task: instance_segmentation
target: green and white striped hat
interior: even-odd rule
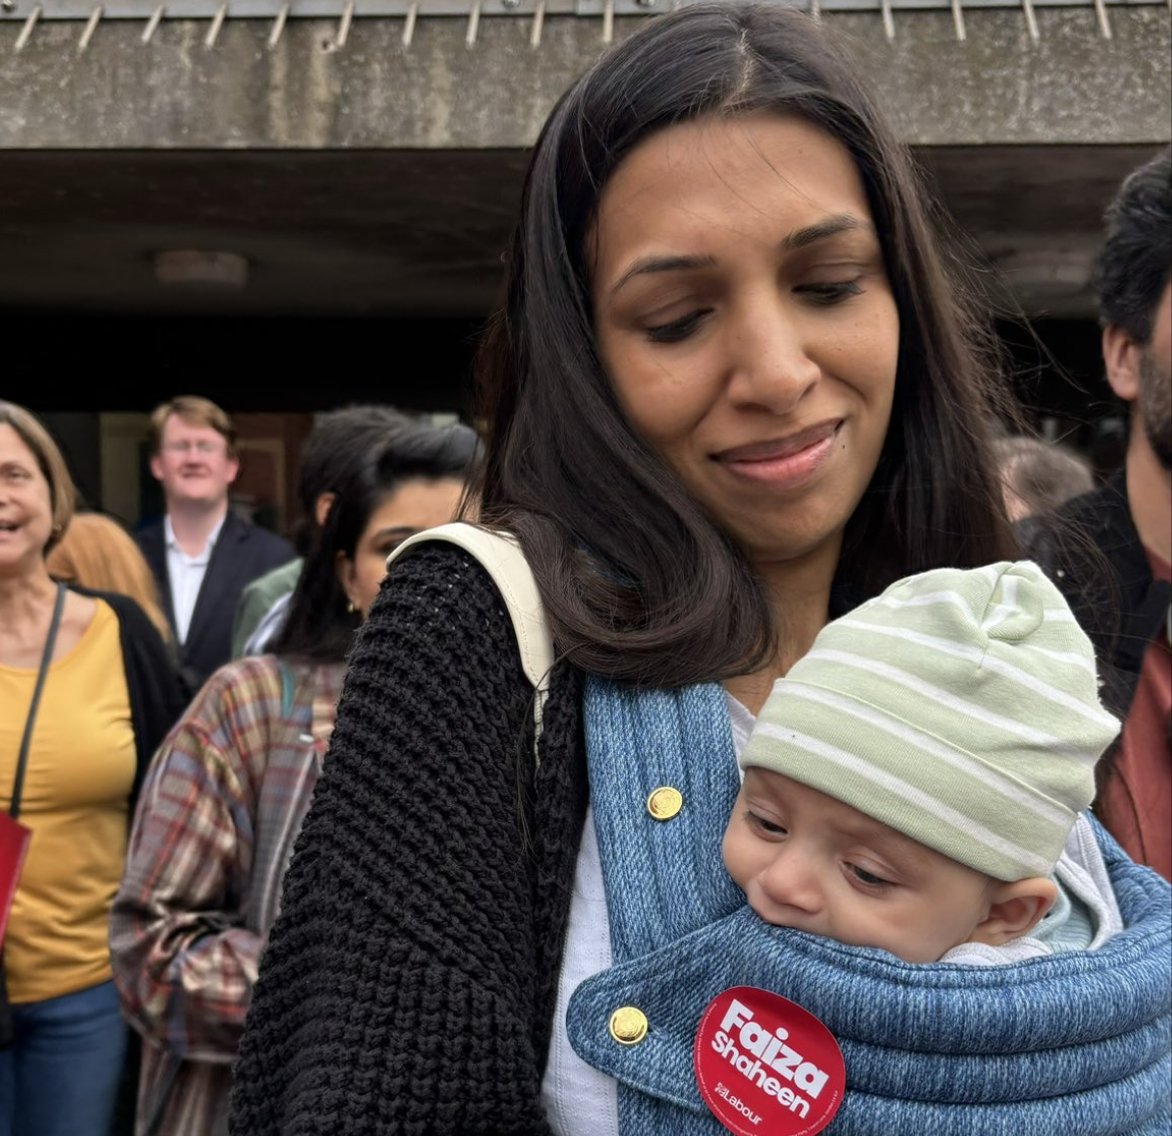
[[[829,795],[957,861],[999,880],[1013,880],[1051,873],[1077,815],[1094,797],[1094,765],[1119,730],[1119,722],[1100,706],[1094,651],[1062,596],[1033,562],[1002,563],[971,570],[941,569],[906,578],[821,631],[810,650],[774,687],[743,753],[741,766],[771,769]]]

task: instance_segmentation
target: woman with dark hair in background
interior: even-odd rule
[[[230,1070],[266,936],[278,909],[281,880],[316,782],[333,724],[348,651],[384,576],[386,557],[398,543],[419,530],[449,521],[456,510],[476,448],[475,434],[465,426],[436,427],[420,422],[388,430],[378,444],[364,424],[356,424],[350,443],[365,446],[367,456],[342,482],[296,586],[286,622],[270,653],[231,662],[213,675],[167,739],[152,766],[135,821],[125,875],[110,922],[114,973],[125,1013],[144,1038],[137,1131],[164,1136],[207,1136],[226,1132]]]
[[[10,1043],[0,1054],[0,1131],[7,1136],[107,1136],[126,1050],[127,1033],[111,978],[106,924],[122,870],[132,806],[152,753],[185,704],[177,675],[158,631],[137,604],[125,595],[56,583],[46,562],[71,525],[75,492],[64,459],[48,432],[28,410],[0,401],[0,807],[31,831],[3,944],[8,1004],[0,1002],[0,1032]]]
[[[356,464],[360,467],[367,458],[369,444],[386,444],[399,428],[414,429],[417,419],[383,403],[350,405],[315,416],[314,426],[301,449],[298,461],[298,494],[302,513],[293,535],[299,556],[250,583],[243,589],[235,616],[232,637],[233,657],[265,653],[280,631],[307,552],[312,548],[324,524],[338,484],[351,476]]]
[[[503,598],[480,563],[453,543],[421,542],[394,564],[357,642],[323,776],[294,858],[241,1045],[232,1115],[237,1136],[331,1132],[595,1136],[714,1132],[693,1078],[687,1009],[701,984],[737,985],[725,936],[745,900],[719,866],[720,839],[738,789],[736,753],[774,681],[806,652],[822,625],[901,577],[939,566],[973,567],[1010,557],[1014,548],[988,443],[1002,387],[941,258],[909,159],[820,25],[782,5],[692,5],[651,21],[601,59],[557,104],[534,149],[508,265],[506,307],[484,344],[480,364],[488,438],[479,502],[484,525],[517,536],[538,584],[559,657],[549,675],[536,762],[534,695]],[[852,1133],[958,1132],[929,1122],[888,1123],[898,1099],[868,1120],[864,1092]],[[666,957],[657,988],[639,969]],[[686,963],[674,951],[711,932]]]

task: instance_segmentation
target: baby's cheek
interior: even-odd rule
[[[742,840],[738,838],[737,827],[738,823],[735,816],[726,830],[722,843],[722,856],[727,871],[734,881],[743,889],[745,885]]]

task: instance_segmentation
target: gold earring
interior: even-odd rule
[[[358,610],[356,606],[352,600],[349,600],[347,604],[347,612],[353,614]]]

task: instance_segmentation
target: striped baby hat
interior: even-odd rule
[[[741,766],[773,770],[833,797],[957,861],[1002,881],[1051,873],[1077,815],[1094,797],[1094,766],[1120,725],[1100,704],[1093,648],[1061,595],[1033,562],[1005,562],[970,570],[940,569],[909,577],[822,629],[811,649],[773,688],[741,757]]]

